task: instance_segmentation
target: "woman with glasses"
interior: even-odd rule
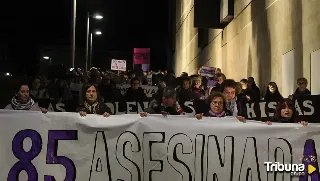
[[[209,111],[205,113],[195,115],[197,119],[202,119],[203,115],[205,117],[219,117],[219,118],[227,116],[232,116],[231,112],[226,109],[226,100],[223,94],[218,92],[214,92],[208,97]],[[240,121],[244,121],[244,118],[239,116],[236,116],[236,118]]]
[[[310,89],[309,91],[307,88],[308,82],[306,78],[300,78],[298,79],[297,80],[297,86],[298,86],[294,94],[293,93],[293,98],[299,97],[300,96],[311,95]]]

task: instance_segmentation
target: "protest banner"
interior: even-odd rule
[[[89,115],[82,117],[74,113],[50,113],[44,114],[39,112],[11,111],[0,110],[0,128],[1,140],[0,155],[1,159],[0,180],[16,181],[21,180],[35,181],[40,180],[51,181],[55,180],[76,181],[98,181],[102,180],[111,181],[193,181],[218,180],[227,181],[231,180],[244,181],[268,181],[272,180],[291,181],[307,181],[309,176],[311,181],[319,181],[319,171],[317,159],[320,148],[319,124],[312,124],[305,127],[298,124],[275,123],[270,125],[254,121],[241,122],[233,118],[205,118],[198,122],[194,117],[182,116],[169,116],[165,118],[161,115],[150,115],[145,118],[141,118],[137,115],[126,115],[106,117],[95,115]],[[294,165],[299,165],[299,172],[295,171]],[[279,170],[270,172],[270,166]]]
[[[150,64],[150,48],[134,48],[134,53],[133,58],[134,64]]]
[[[206,77],[215,77],[215,72],[216,68],[212,67],[208,67],[202,66],[204,67],[201,67],[200,75]]]
[[[298,114],[301,121],[307,121],[311,123],[319,123],[320,96],[305,96],[298,98],[295,102],[295,106]],[[245,111],[248,119],[255,120],[270,121],[274,114],[277,104],[276,102],[264,102],[262,101],[257,103],[247,103],[245,106]],[[149,107],[149,102],[138,103],[136,102],[116,102],[112,103],[105,103],[111,110],[112,114],[116,115],[123,114],[137,114]],[[180,104],[181,108],[185,111],[186,115],[194,115],[197,113],[203,113],[207,111],[208,107],[204,100],[196,100],[192,101],[187,101]],[[51,112],[75,112],[77,107],[76,103],[72,101],[66,102],[57,102],[53,101],[45,103],[42,102],[43,107],[47,108]]]
[[[152,97],[152,95],[156,93],[158,89],[158,87],[156,86],[150,86],[142,85],[141,87],[144,91],[147,96],[148,97]],[[129,84],[117,84],[116,86],[119,90],[120,88],[121,93],[124,95],[126,93],[127,89],[131,87],[131,85]]]
[[[320,96],[318,95],[314,95],[312,96],[301,96],[294,100],[295,107],[297,112],[299,116],[300,121],[306,121],[315,123],[319,122],[320,112],[319,114],[320,108]],[[260,101],[262,102],[254,103],[247,103],[245,108],[249,119],[262,120],[269,120],[273,117],[277,104],[276,102],[268,102]]]
[[[126,60],[120,60],[112,59],[111,64],[111,70],[126,71]]]

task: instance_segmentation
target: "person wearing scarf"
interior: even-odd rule
[[[102,102],[99,95],[97,86],[93,84],[87,84],[89,85],[85,85],[83,91],[84,94],[83,95],[84,100],[82,104],[81,103],[77,109],[80,114],[80,116],[84,117],[88,114],[95,114],[102,115],[105,117],[109,117],[111,112],[110,108]]]
[[[41,108],[38,105],[30,96],[29,91],[30,91],[29,86],[25,84],[21,84],[18,89],[15,95],[12,99],[10,104],[5,107],[4,109],[11,110],[15,110],[34,111],[41,111],[44,113],[48,112],[47,109]]]
[[[214,117],[221,118],[227,116],[232,116],[232,113],[226,109],[226,100],[223,94],[218,92],[214,92],[208,97],[209,111],[205,113],[200,114],[196,114],[196,118],[199,120],[203,118],[203,116],[206,117]],[[241,117],[237,117],[239,116],[235,117],[240,121],[241,121],[245,120]]]

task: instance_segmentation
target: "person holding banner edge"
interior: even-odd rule
[[[3,109],[12,110],[16,110],[33,111],[40,111],[43,113],[47,113],[48,111],[47,109],[39,107],[37,103],[30,97],[30,90],[28,85],[23,83],[21,84],[20,84],[16,91],[15,95],[12,99],[11,102],[12,103],[8,105]]]
[[[205,113],[197,114],[196,113],[196,118],[199,120],[203,118],[204,117],[216,117],[220,118],[228,116],[232,116],[232,112],[226,109],[226,102],[227,102],[225,97],[222,93],[218,92],[213,92],[208,98],[207,102],[209,105],[209,111]],[[234,117],[240,121],[245,121],[244,117],[238,116],[236,116]]]
[[[105,117],[109,117],[111,112],[110,108],[105,104],[101,100],[101,98],[99,94],[97,86],[93,84],[88,84],[83,87],[83,100],[84,100],[79,106],[77,109],[81,117],[85,117],[88,114],[95,114],[102,115]]]
[[[183,115],[184,113],[184,112],[176,103],[176,94],[175,90],[167,87],[163,91],[162,100],[160,104],[157,105],[159,106],[154,107],[150,107],[144,110],[144,112],[141,112],[140,115],[142,117],[147,117],[147,114],[161,114],[166,117],[168,115]]]
[[[298,123],[304,126],[308,126],[308,122],[304,121],[299,121],[298,113],[297,113],[296,109],[292,100],[288,99],[283,99],[285,100],[280,101],[276,108],[275,113],[271,121],[267,121],[266,124],[271,126],[272,122],[285,123]]]

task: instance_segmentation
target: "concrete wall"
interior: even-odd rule
[[[253,76],[260,87],[264,89],[269,81],[275,81],[278,85],[281,92],[282,88],[282,55],[294,49],[295,55],[295,76],[293,79],[303,76],[310,80],[310,53],[320,48],[320,0],[235,0],[235,18],[224,30],[212,29],[209,30],[209,45],[202,50],[198,50],[198,29],[193,27],[194,13],[193,9],[194,5],[194,0],[176,0],[176,46],[174,58],[175,71],[178,75],[184,71],[191,73],[195,73],[203,65],[220,67],[228,78],[232,78],[238,81],[249,76]]]

